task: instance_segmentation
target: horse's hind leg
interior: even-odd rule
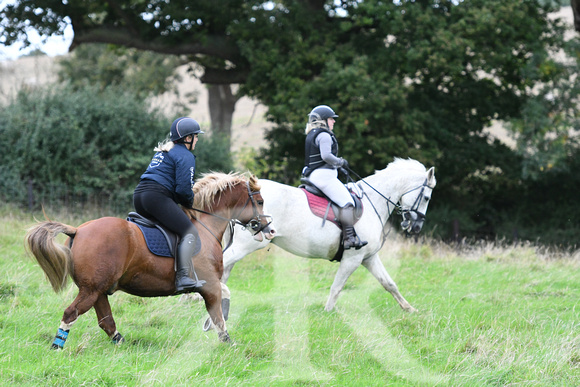
[[[377,253],[362,262],[362,265],[368,269],[388,292],[393,296],[403,310],[410,312],[418,312],[415,308],[410,305],[407,301],[400,293],[397,286],[388,273],[379,257],[378,253]]]
[[[67,339],[71,327],[78,318],[81,315],[87,312],[95,303],[98,297],[97,293],[79,290],[79,293],[71,305],[65,310],[61,323],[51,347],[53,349],[62,349]]]
[[[114,344],[121,344],[124,340],[123,336],[116,330],[116,324],[113,318],[111,308],[108,300],[108,296],[102,293],[98,298],[95,304],[95,309],[99,325],[112,340]]]

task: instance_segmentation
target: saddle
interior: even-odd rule
[[[177,249],[180,239],[178,235],[160,225],[160,224],[135,212],[130,212],[126,220],[137,225],[143,234],[148,248],[154,255],[165,257],[175,257]],[[196,242],[196,248],[193,256],[199,253],[201,249],[201,242],[195,226],[193,229]]]
[[[307,177],[303,177],[299,186],[306,194],[309,206],[313,214],[323,219],[322,225],[323,227],[327,219],[339,227],[341,227],[339,217],[340,207],[333,202],[317,187]],[[354,188],[350,183],[346,185],[355,203],[355,224],[360,219],[363,213],[363,207],[361,199],[362,195],[357,193]]]

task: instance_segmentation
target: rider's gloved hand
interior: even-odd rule
[[[348,162],[346,159],[342,158],[342,162],[340,166],[341,167],[345,169],[349,167],[349,163]]]

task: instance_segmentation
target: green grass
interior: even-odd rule
[[[405,297],[420,312],[407,314],[364,268],[357,269],[347,283],[333,312],[323,310],[338,264],[297,258],[274,247],[254,253],[236,265],[228,284],[232,293],[232,307],[227,327],[234,345],[220,344],[215,333],[200,330],[206,314],[203,304],[174,298],[138,298],[119,292],[110,297],[114,317],[127,342],[115,347],[97,324],[95,313],[91,310],[76,321],[63,351],[49,350],[63,312],[77,294],[72,283],[63,294],[54,294],[38,265],[25,255],[23,244],[24,230],[34,222],[33,217],[2,206],[0,218],[0,385],[111,386],[219,385],[330,386],[575,386],[580,384],[580,253],[554,253],[531,246],[506,247],[490,244],[458,249],[434,242],[415,243],[392,236],[380,256]],[[52,218],[76,225],[86,219]]]

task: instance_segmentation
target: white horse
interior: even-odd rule
[[[361,264],[371,272],[381,284],[397,301],[402,309],[412,312],[416,311],[400,293],[395,283],[389,275],[379,257],[378,253],[382,246],[388,231],[387,221],[393,210],[398,209],[403,216],[402,229],[408,233],[417,233],[421,230],[433,189],[436,184],[433,166],[428,170],[417,160],[396,158],[387,167],[359,181],[351,187],[360,192],[364,211],[361,218],[355,225],[356,232],[361,239],[368,241],[367,245],[358,250],[354,249],[345,250],[341,260],[325,307],[325,311],[331,311],[335,306],[337,299],[347,280],[357,267]],[[341,244],[341,229],[329,220],[324,221],[310,210],[306,195],[301,189],[260,178],[261,193],[264,199],[265,212],[272,216],[274,228],[277,234],[271,239],[265,239],[261,242],[256,241],[249,233],[234,232],[232,244],[224,253],[224,271],[221,281],[225,286],[234,264],[250,253],[267,246],[270,242],[297,256],[330,260],[334,258]]]

